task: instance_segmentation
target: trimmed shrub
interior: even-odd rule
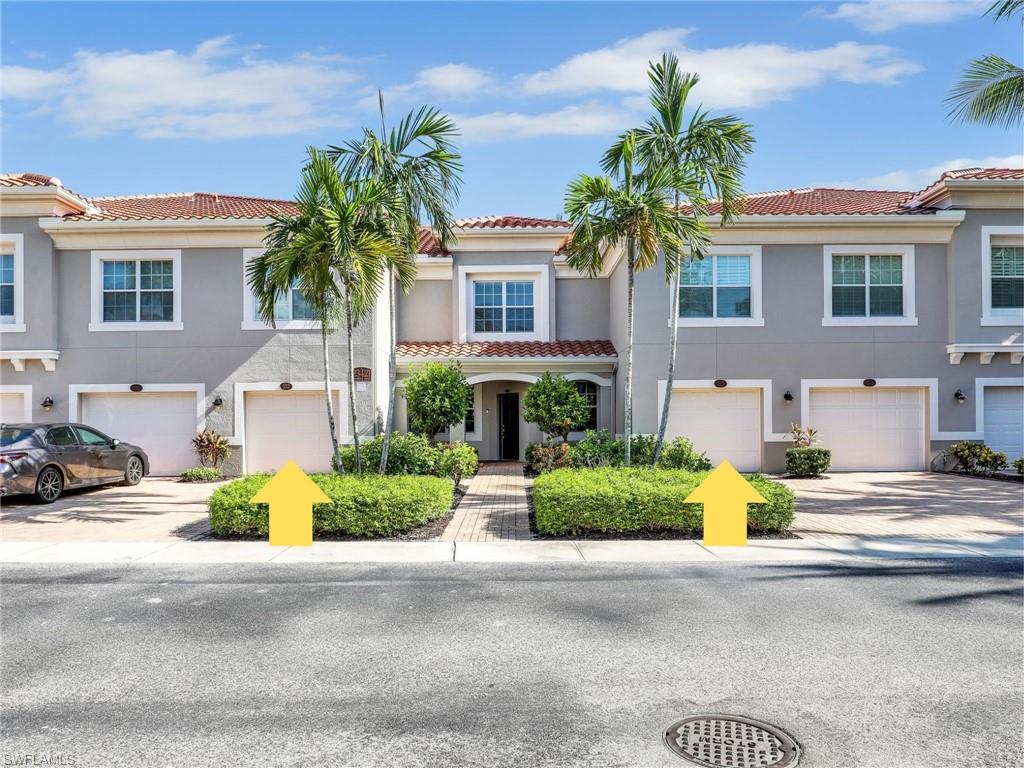
[[[1014,460],[1013,465],[1015,469],[1018,474],[1024,474],[1024,457],[1021,457]]]
[[[702,530],[703,520],[702,505],[682,502],[707,476],[707,472],[635,468],[605,468],[585,470],[558,469],[537,478],[533,486],[533,500],[537,530],[543,534],[570,535],[592,532],[609,533],[650,532],[670,530],[696,535]],[[748,479],[766,500],[765,504],[748,504],[748,529],[752,532],[776,532],[785,530],[794,519],[794,498],[792,492],[782,484],[757,475],[748,475]]]
[[[831,465],[832,455],[829,449],[814,447],[794,447],[786,449],[785,460],[785,469],[788,474],[795,477],[817,477],[827,471]]]
[[[424,435],[407,435],[396,432],[392,434],[389,446],[386,474],[393,475],[428,475],[436,473],[437,447]],[[383,446],[383,436],[378,436],[360,443],[362,464],[365,471],[374,471],[379,467]],[[350,445],[339,446],[339,457],[346,472],[351,473],[355,472],[354,446]]]
[[[527,464],[534,472],[541,473],[567,466],[569,453],[571,449],[567,443],[532,443],[527,446],[525,455]]]
[[[196,434],[192,439],[192,445],[202,467],[218,467],[226,459],[232,455],[232,450],[226,438],[214,430],[205,430]]]
[[[975,443],[964,441],[953,444],[948,450],[948,454],[957,461],[962,471],[974,475],[985,475],[1005,469],[1007,465],[1007,457],[1005,453],[994,451],[982,443]]]
[[[547,372],[539,379],[529,386],[524,399],[524,408],[523,417],[525,422],[534,424],[545,434],[554,437],[560,437],[564,443],[570,432],[586,424],[588,412],[587,400],[576,388],[575,384],[563,376]]]
[[[319,474],[310,477],[333,501],[329,504],[316,504],[313,508],[313,534],[351,535],[372,538],[396,535],[448,514],[452,506],[454,487],[450,480],[435,477]],[[269,512],[267,504],[251,504],[248,500],[270,480],[270,474],[258,474],[232,481],[219,488],[212,494],[208,504],[211,527],[216,535],[233,535],[266,536],[269,531]]]
[[[436,454],[435,470],[437,475],[450,478],[457,486],[463,477],[470,476],[476,473],[479,462],[477,448],[462,442],[458,442],[450,444],[440,444],[435,448]]]
[[[473,400],[473,388],[465,379],[458,364],[454,362],[448,363],[430,362],[413,371],[404,381],[402,392],[406,399],[411,425],[415,432],[431,437],[455,424],[462,423]]]
[[[220,480],[223,476],[222,470],[218,468],[204,466],[200,467],[190,468],[183,471],[180,476],[180,481],[186,483],[209,482]]]
[[[581,468],[593,468],[610,466],[618,467],[624,464],[624,439],[613,439],[607,430],[600,431],[587,431],[585,438],[571,446],[566,462],[570,466]],[[680,437],[664,443],[658,467],[669,469],[682,469],[690,471],[706,471],[712,469],[712,464],[705,454],[697,452],[688,438]],[[653,461],[655,437],[646,435],[635,435],[632,439],[632,466],[651,466]]]

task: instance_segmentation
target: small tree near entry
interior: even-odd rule
[[[428,363],[422,368],[412,373],[404,382],[404,391],[412,430],[429,438],[464,420],[473,396],[473,389],[463,375],[459,366],[453,362],[448,364],[438,363]]]
[[[524,398],[524,420],[535,425],[544,433],[552,437],[561,437],[563,443],[567,441],[568,434],[583,427],[586,423],[588,415],[588,404],[586,399],[576,388],[573,382],[560,375],[553,375],[548,371],[536,382],[530,386]]]

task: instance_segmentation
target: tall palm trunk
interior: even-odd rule
[[[389,446],[393,428],[394,410],[396,395],[397,365],[396,349],[397,337],[397,317],[395,287],[395,278],[393,270],[389,270],[389,377],[389,395],[379,471],[380,474],[386,474]]]
[[[362,472],[359,437],[355,400],[355,391],[352,312],[351,301],[348,291],[346,291],[345,298],[346,331],[347,341],[349,398],[350,414],[354,446],[355,469],[357,473]]]
[[[624,462],[626,466],[631,466],[632,416],[632,393],[634,317],[635,263],[636,254],[635,241],[630,237],[627,247],[627,335],[626,370],[624,404],[625,409],[624,422]]]
[[[671,322],[669,328],[669,356],[666,387],[662,405],[662,410],[653,458],[656,467],[662,451],[669,415],[678,338],[679,296],[682,264],[680,263],[674,271],[672,283],[670,287],[669,308]],[[675,208],[678,212],[680,202],[678,192],[675,196]]]
[[[344,469],[339,457],[339,450],[333,404],[329,360],[328,327],[328,318],[321,315],[321,331],[326,403],[326,408],[332,447],[331,465],[335,472],[344,474]]]

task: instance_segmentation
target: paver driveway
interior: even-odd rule
[[[836,473],[820,479],[782,479],[796,494],[796,520],[792,530],[801,537],[860,536],[907,536],[933,538],[989,537],[1019,536],[1024,532],[1024,487],[1016,482],[923,472],[858,472],[854,473]]]
[[[28,497],[12,497],[3,500],[0,506],[0,541],[157,541],[199,538],[209,534],[206,503],[209,496],[220,483],[181,483],[173,479],[147,478],[135,487],[113,486],[69,491],[54,504],[36,504]]]

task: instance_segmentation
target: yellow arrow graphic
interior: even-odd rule
[[[271,479],[267,484],[250,499],[250,503],[265,503],[269,505],[269,545],[274,546],[312,546],[312,505],[316,503],[330,503],[330,497],[306,475],[300,467],[292,461],[288,461]]]
[[[722,461],[696,489],[684,501],[688,503],[701,503],[703,507],[703,544],[710,546],[745,546],[747,542],[747,503],[765,503],[761,494],[726,461]]]

